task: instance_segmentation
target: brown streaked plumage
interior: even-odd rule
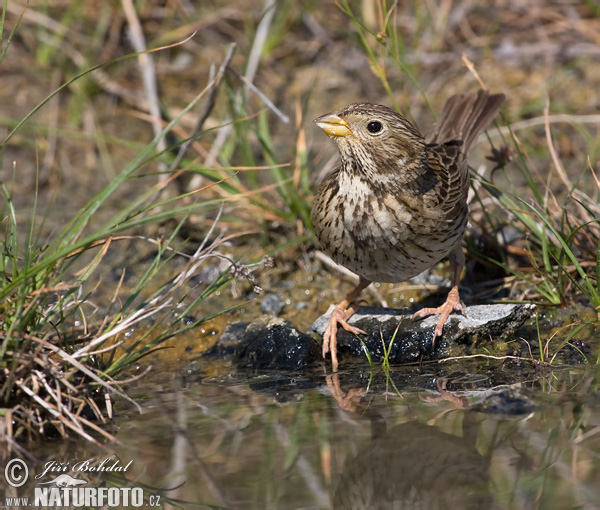
[[[323,356],[331,349],[333,371],[338,367],[336,342],[337,324],[356,334],[364,333],[346,322],[356,309],[351,303],[371,281],[389,282],[404,281],[431,267],[444,258],[449,257],[454,270],[452,288],[445,303],[440,308],[419,310],[414,316],[440,314],[433,339],[442,334],[444,324],[452,311],[463,311],[458,292],[458,282],[465,261],[460,243],[467,221],[467,198],[469,179],[466,156],[472,144],[498,112],[505,96],[480,90],[474,94],[454,96],[448,100],[438,123],[426,139],[404,117],[387,107],[368,103],[351,104],[337,111],[314,119],[318,126],[336,142],[341,156],[341,167],[328,176],[320,187],[313,205],[311,216],[315,231],[323,249],[334,260],[360,276],[360,284],[334,309],[323,338]]]

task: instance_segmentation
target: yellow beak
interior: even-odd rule
[[[340,116],[331,113],[321,116],[313,121],[328,135],[331,136],[341,137],[346,136],[352,133],[346,121]]]

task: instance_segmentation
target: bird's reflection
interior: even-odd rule
[[[492,501],[489,485],[488,464],[476,449],[476,426],[474,413],[466,411],[463,423],[463,438],[443,432],[436,427],[416,421],[407,422],[388,429],[383,417],[371,408],[365,410],[361,402],[362,390],[350,390],[344,397],[338,374],[327,377],[328,388],[340,407],[347,411],[361,414],[371,421],[372,440],[363,446],[357,455],[346,460],[334,494],[333,509],[402,509],[406,508],[439,509],[446,508],[461,509],[490,508]]]

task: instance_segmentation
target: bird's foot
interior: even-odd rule
[[[355,311],[354,306],[344,310],[341,304],[334,307],[327,326],[323,335],[323,357],[325,357],[328,352],[331,351],[332,367],[333,371],[337,372],[338,368],[337,349],[337,333],[338,323],[347,331],[354,334],[365,334],[365,332],[359,328],[350,325],[347,321]]]
[[[449,402],[453,404],[457,409],[468,409],[469,407],[467,399],[464,397],[459,397],[451,393],[447,388],[448,378],[443,377],[437,379],[436,383],[438,391],[440,392],[440,396],[421,397],[422,401],[433,403],[439,402],[444,400]]]
[[[326,384],[331,394],[335,399],[339,407],[344,410],[357,413],[361,411],[360,403],[360,399],[366,394],[366,390],[363,388],[355,388],[351,389],[344,395],[339,378],[339,374],[338,373],[326,376]]]
[[[425,317],[429,315],[440,315],[439,319],[434,330],[433,341],[434,346],[436,337],[442,336],[444,324],[445,324],[450,314],[455,311],[461,312],[462,314],[466,316],[466,310],[459,297],[458,287],[454,286],[450,291],[445,302],[440,306],[436,308],[424,308],[413,314],[413,319]]]

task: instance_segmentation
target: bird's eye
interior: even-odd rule
[[[380,121],[372,121],[368,123],[367,128],[367,129],[370,133],[375,134],[381,131],[383,127]]]

